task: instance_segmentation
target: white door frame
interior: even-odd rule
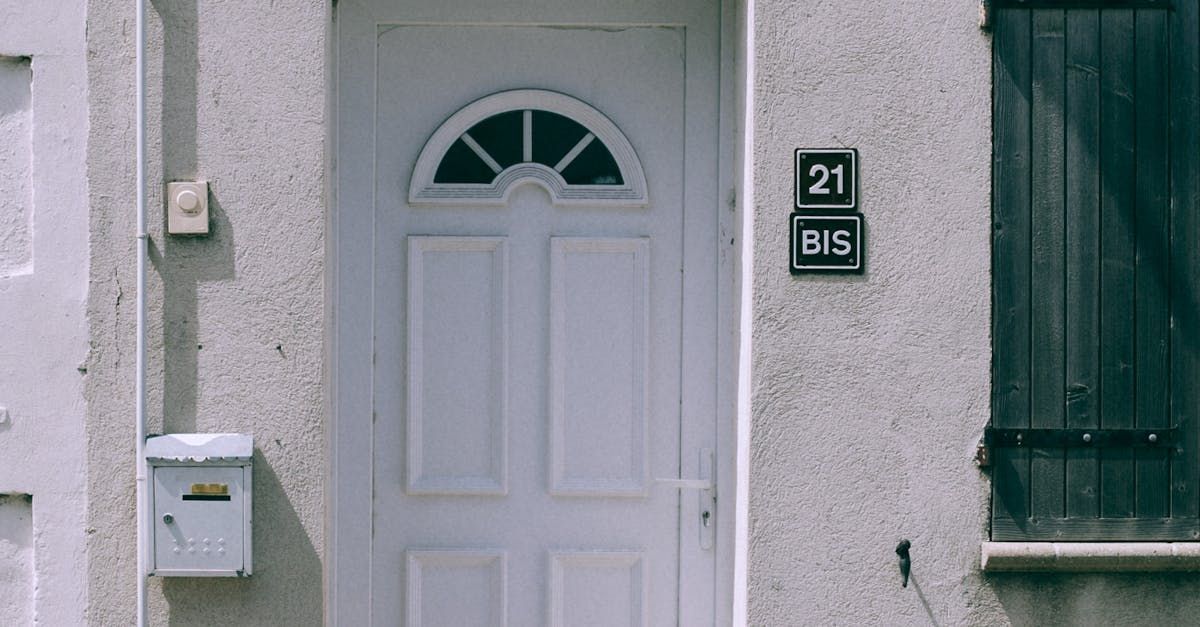
[[[325,618],[327,625],[371,625],[370,605],[372,478],[372,431],[360,427],[372,424],[372,394],[349,394],[342,391],[370,389],[372,345],[350,330],[373,327],[371,300],[372,247],[362,246],[355,251],[339,251],[338,243],[345,233],[373,234],[370,212],[339,212],[339,142],[373,144],[365,129],[343,129],[339,124],[339,71],[362,71],[366,68],[339,68],[339,20],[348,13],[335,5],[329,30],[328,207],[326,229],[327,359],[326,392],[328,419],[328,473],[326,485]],[[720,490],[717,506],[716,581],[713,599],[716,625],[739,625],[745,623],[749,417],[748,396],[750,320],[750,254],[752,182],[752,25],[754,0],[720,0],[722,17],[719,104],[719,198],[711,199],[725,210],[718,211],[717,341],[716,346],[718,375],[716,433],[718,445],[716,477]],[[362,172],[373,184],[375,173]],[[354,301],[359,307],[340,306]],[[359,138],[345,136],[364,132]],[[342,0],[343,7],[355,0]]]

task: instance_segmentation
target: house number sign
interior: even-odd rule
[[[851,148],[833,149],[796,149],[795,154],[795,207],[789,221],[789,271],[795,275],[811,273],[839,273],[860,274],[864,272],[865,224],[863,215],[858,212],[858,152]]]
[[[796,149],[795,154],[795,210],[826,209],[854,210],[858,208],[857,153],[855,149],[840,148],[836,149]]]
[[[858,274],[863,272],[863,216],[859,214],[831,215],[827,214],[817,215],[793,213],[790,222],[791,274],[800,274],[815,272],[834,272]]]

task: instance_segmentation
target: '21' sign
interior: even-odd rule
[[[796,197],[795,206],[796,210],[817,209],[838,209],[853,210],[857,209],[857,151],[853,149],[797,149],[795,153]]]

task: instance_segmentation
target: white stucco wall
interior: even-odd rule
[[[86,591],[85,544],[84,383],[88,345],[85,312],[88,273],[87,198],[84,168],[87,121],[84,2],[63,0],[30,3],[23,0],[0,0],[0,249],[0,426],[0,496],[0,509],[0,624],[74,625],[83,623]]]
[[[148,1],[148,166],[151,248],[148,432],[240,432],[254,435],[254,575],[248,579],[151,579],[150,590],[152,624],[317,624],[321,621],[325,458],[323,387],[326,119],[328,0],[277,0],[269,2]],[[92,96],[88,169],[91,206],[91,289],[88,309],[93,351],[88,387],[89,524],[98,531],[89,537],[89,621],[99,625],[131,624],[135,611],[134,428],[134,2],[90,2],[88,8],[89,85]],[[162,182],[195,179],[210,181],[211,236],[179,239],[163,234]]]
[[[750,623],[783,626],[802,616],[845,624],[965,624],[981,617],[978,569],[978,544],[986,537],[987,479],[972,465],[971,454],[989,414],[990,40],[978,27],[976,3],[951,0],[883,6],[872,1],[829,0],[813,2],[758,2],[756,23],[755,234],[752,462],[750,480]],[[791,277],[787,269],[788,215],[793,202],[793,149],[853,146],[860,152],[861,208],[867,219],[867,271],[863,277]],[[914,585],[902,589],[894,548],[902,537],[912,539]]]
[[[979,567],[980,543],[988,538],[989,478],[972,464],[973,449],[990,417],[990,272],[991,40],[978,26],[977,3],[957,0],[887,3],[864,0],[817,0],[810,2],[757,2],[755,23],[754,234],[752,429],[749,504],[749,620],[752,625],[849,624],[925,625],[1192,624],[1200,614],[1196,574],[982,574]],[[791,277],[786,267],[787,218],[792,202],[792,156],[794,148],[844,146],[860,149],[863,212],[868,224],[867,273],[862,277]],[[902,589],[895,547],[902,537],[912,540],[912,584]]]

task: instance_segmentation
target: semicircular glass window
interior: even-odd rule
[[[539,164],[558,172],[568,185],[622,186],[624,182],[619,166],[607,146],[583,125],[565,116],[544,110],[528,109],[503,112],[486,118],[472,126],[450,145],[436,169],[434,184],[490,184],[502,172],[515,165]]]

